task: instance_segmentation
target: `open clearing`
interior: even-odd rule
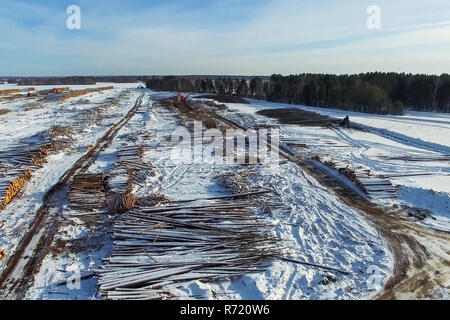
[[[21,181],[19,189],[0,211],[0,247],[6,254],[0,261],[0,296],[9,299],[280,299],[450,298],[450,286],[450,172],[449,117],[444,115],[414,114],[403,117],[387,117],[350,114],[351,128],[337,126],[346,113],[336,110],[296,107],[250,100],[250,104],[214,101],[213,97],[191,99],[185,104],[174,100],[175,94],[139,89],[134,84],[63,99],[64,93],[0,100],[0,116],[2,143],[0,150],[0,189],[2,199],[12,181]],[[192,121],[202,121],[207,130],[278,128],[281,136],[279,167],[257,164],[190,162],[181,164],[172,153],[178,142],[172,139],[175,132],[191,132],[196,128]],[[204,155],[210,153],[211,142],[206,139],[194,152]],[[28,169],[32,177],[19,180]]]

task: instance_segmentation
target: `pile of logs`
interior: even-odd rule
[[[142,159],[144,152],[144,146],[133,145],[121,148],[118,152],[118,157],[115,168],[110,174],[110,180],[109,180],[111,191],[120,194],[130,193],[134,182],[138,182],[140,173],[147,173],[153,176],[155,175],[155,169],[152,165],[144,163]]]
[[[68,195],[70,203],[72,209],[83,212],[101,212],[105,210],[107,205],[107,201],[105,191],[105,187],[107,184],[105,175],[101,174],[79,174],[74,177],[69,190]]]
[[[261,110],[256,113],[270,118],[277,119],[280,123],[285,124],[294,124],[304,126],[319,126],[324,127],[337,126],[340,121],[336,119],[331,118],[327,116],[297,108],[282,108],[278,109],[273,109]]]
[[[40,134],[29,138],[21,140],[18,144],[10,146],[9,145],[7,150],[0,152],[0,196],[4,196],[3,207],[7,205],[17,194],[31,175],[31,170],[41,167],[50,151],[61,148],[61,144],[51,142],[45,134]]]
[[[108,202],[108,210],[109,214],[113,215],[122,214],[129,211],[133,209],[136,204],[137,199],[130,193],[125,193],[127,194],[121,194],[115,195],[110,198]]]
[[[20,177],[10,182],[8,187],[6,190],[5,195],[1,203],[0,204],[0,209],[2,209],[12,201],[17,195],[20,191],[26,182],[30,180],[31,178],[31,171],[27,169],[24,172]]]
[[[70,90],[70,88],[54,88],[53,91],[53,93],[62,93]]]
[[[382,176],[358,176],[358,180],[364,187],[365,192],[373,199],[391,198],[395,198],[397,194],[398,190],[398,186],[394,186],[389,179]]]
[[[128,174],[126,169],[115,167],[109,174],[108,184],[110,189],[111,193],[118,194],[122,194],[126,193],[129,189],[129,179]]]
[[[373,199],[390,198],[395,198],[398,190],[398,188],[392,184],[388,178],[381,176],[376,176],[371,174],[370,170],[365,170],[361,166],[356,169],[348,165],[342,164],[339,165],[332,161],[322,161],[320,157],[316,155],[311,159],[321,162],[326,166],[331,169],[336,171],[340,174],[344,176],[349,180],[353,182],[359,189]]]
[[[71,98],[76,97],[77,97],[91,93],[95,91],[94,89],[85,89],[87,90],[75,91],[71,92],[65,95],[61,98],[61,101],[64,101]]]
[[[114,87],[113,86],[109,86],[107,87],[103,87],[95,89],[92,88],[79,91],[73,91],[65,95],[61,98],[61,101],[64,101],[71,98],[76,97],[82,96],[87,94],[92,93],[96,91],[100,92],[114,89]],[[62,88],[60,89],[54,89],[54,93],[58,93],[62,92],[67,91],[67,88]]]
[[[32,163],[36,165],[40,165],[44,164],[49,153],[49,149],[48,145],[46,145],[41,147],[38,150],[38,154],[33,156],[31,160]]]
[[[3,95],[11,94],[15,93],[19,93],[23,92],[19,89],[7,89],[9,90],[4,90],[0,91],[0,94]]]
[[[101,87],[97,89],[99,92],[105,91],[107,90],[111,90],[115,88],[113,86],[109,86],[107,87]]]
[[[153,207],[137,207],[116,219],[114,227],[114,242],[111,257],[104,259],[104,264],[96,273],[99,277],[100,294],[109,299],[155,299],[168,298],[172,287],[191,281],[199,280],[203,282],[224,280],[252,273],[264,271],[267,263],[280,254],[279,240],[270,234],[271,226],[261,217],[257,216],[255,207],[244,200],[237,201],[231,197],[221,199],[199,200],[176,205],[169,203],[163,206]]]

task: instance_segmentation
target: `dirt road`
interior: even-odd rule
[[[388,208],[378,206],[363,198],[344,185],[334,177],[329,175],[311,161],[293,160],[305,170],[312,174],[322,184],[335,192],[343,202],[356,209],[375,225],[391,247],[394,255],[394,268],[392,277],[387,282],[383,292],[378,295],[377,299],[417,299],[440,298],[441,290],[448,291],[450,287],[450,237],[448,233],[434,230],[414,223],[399,216]]]

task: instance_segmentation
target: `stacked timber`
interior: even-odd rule
[[[97,89],[99,92],[105,91],[107,90],[111,90],[115,88],[113,86],[109,86],[107,87],[101,87]]]
[[[340,121],[324,115],[321,115],[317,113],[296,108],[282,108],[278,109],[273,109],[261,110],[256,113],[270,118],[277,119],[279,123],[286,124],[292,124],[304,126],[316,126],[327,127],[334,126],[338,125]]]
[[[87,89],[79,91],[74,91],[69,93],[65,95],[61,98],[61,101],[64,101],[71,98],[76,97],[82,96],[93,92],[96,91],[93,89]]]
[[[232,198],[214,199],[197,203],[188,202],[176,205],[170,203],[157,207],[136,207],[131,211],[118,217],[115,221],[113,250],[110,257],[104,260],[104,264],[96,273],[99,277],[100,294],[109,299],[150,299],[173,298],[171,291],[175,286],[192,281],[212,282],[264,271],[270,261],[280,254],[279,240],[271,235],[272,226],[255,214],[257,208],[243,200],[238,201]]]
[[[133,209],[135,205],[137,200],[131,193],[126,193],[128,194],[121,194],[113,196],[109,199],[108,204],[108,212],[113,215],[120,214],[122,214],[129,211]]]
[[[109,174],[110,177],[109,182],[110,188],[113,193],[121,194],[130,193],[132,188],[133,183],[139,182],[140,176],[146,174],[155,175],[154,168],[151,164],[147,164],[142,161],[144,150],[143,146],[133,145],[124,147],[119,150],[115,168]]]
[[[33,141],[34,139],[24,140],[15,145],[9,146],[8,150],[2,151],[0,153],[0,195],[3,199],[3,207],[10,203],[13,198],[20,192],[31,173],[31,169],[39,168],[44,161],[43,158],[45,150],[49,143],[48,139]]]
[[[373,199],[390,198],[395,198],[397,194],[398,188],[392,184],[390,180],[384,177],[380,176],[359,176],[358,179],[359,183],[363,185],[366,193]]]
[[[12,201],[22,189],[25,183],[31,179],[31,171],[27,169],[27,170],[24,171],[23,175],[14,180],[9,183],[9,187],[7,188],[4,196],[3,199],[0,204],[0,209],[2,209]]]
[[[70,88],[53,88],[53,93],[61,93],[66,92],[70,90]]]
[[[9,90],[4,90],[0,91],[0,94],[3,95],[18,93],[19,93],[23,92],[19,89],[7,89]]]
[[[106,179],[105,175],[101,174],[82,174],[76,175],[70,185],[70,189],[68,193],[71,208],[78,211],[85,212],[100,212],[105,210],[107,203],[105,192]]]

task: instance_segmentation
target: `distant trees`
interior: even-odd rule
[[[248,85],[246,80],[242,79],[241,81],[237,83],[236,87],[237,87],[236,91],[236,95],[240,96],[241,97],[248,97],[249,89]]]
[[[123,83],[134,83],[138,82],[138,77],[134,76],[96,76],[95,78],[97,82],[104,82]]]
[[[46,78],[40,77],[38,78],[21,78],[17,80],[17,85],[95,85],[97,80],[93,77],[58,77]]]
[[[450,112],[450,75],[444,73],[440,76],[432,75],[375,72],[355,75],[305,74],[285,76],[277,74],[272,75],[268,81],[257,77],[250,79],[233,79],[229,77],[221,77],[214,80],[207,78],[197,80],[173,76],[149,79],[146,87],[156,90],[173,91],[184,91],[225,95],[236,95],[242,97],[292,104],[301,104],[320,107],[333,108],[371,113],[402,115],[405,109],[439,112]]]
[[[250,92],[250,97],[257,99],[266,99],[266,96],[264,90],[264,85],[263,81],[259,78],[255,78],[251,79],[249,88]]]

